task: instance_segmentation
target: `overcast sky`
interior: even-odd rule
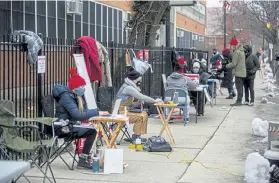
[[[219,0],[207,0],[207,7],[221,7],[222,5],[221,1]]]

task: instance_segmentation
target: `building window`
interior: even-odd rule
[[[216,45],[216,38],[212,37],[210,38],[209,39],[209,45]]]

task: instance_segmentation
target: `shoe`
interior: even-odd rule
[[[237,96],[236,95],[234,92],[232,95],[233,98]]]
[[[79,169],[85,169],[83,168],[88,169],[92,169],[92,160],[89,159],[92,158],[90,156],[87,157],[90,157],[90,158],[86,158],[86,160],[84,157],[80,157],[78,162],[77,167]]]
[[[249,105],[249,103],[250,102],[246,101],[245,100],[244,105]]]
[[[254,106],[254,102],[251,102],[247,105],[250,106]]]
[[[234,104],[230,104],[230,106],[241,106],[243,104],[239,102],[235,102]]]
[[[226,99],[233,99],[234,98],[233,95],[229,95],[231,96],[226,97]]]

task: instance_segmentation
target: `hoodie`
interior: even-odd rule
[[[196,89],[197,86],[198,88],[198,84],[197,84],[189,78],[187,77],[183,74],[175,72],[174,72],[169,76],[168,77],[166,82],[167,88],[168,89],[175,89],[177,88],[182,89],[186,91],[188,91],[188,89]]]
[[[232,62],[226,65],[226,68],[230,69],[231,67],[232,71],[232,75],[238,77],[245,78],[246,76],[246,70],[245,57],[244,50],[243,46],[239,44],[236,48],[234,52],[232,54]]]
[[[245,60],[246,65],[246,69],[247,75],[246,79],[255,79],[255,76],[258,69],[259,71],[260,66],[259,64],[258,57],[256,55],[252,54],[252,47],[249,45],[245,45],[244,47],[246,54],[246,62]]]
[[[56,101],[58,104],[56,107],[56,112],[55,116],[59,119],[74,121],[82,121],[90,119],[91,117],[99,115],[99,113],[97,109],[92,109],[88,110],[86,106],[84,106],[84,110],[81,112],[79,111],[78,106],[77,98],[76,94],[67,87],[62,85],[55,85],[53,89],[53,96]]]

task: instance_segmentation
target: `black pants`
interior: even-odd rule
[[[245,102],[249,102],[249,91],[250,93],[250,99],[251,99],[250,101],[251,103],[254,102],[255,95],[254,94],[254,79],[244,79],[244,83],[245,95]]]
[[[89,128],[75,127],[75,125],[72,129],[72,133],[70,134],[63,134],[61,131],[61,127],[59,127],[57,128],[56,133],[58,136],[58,138],[69,138],[71,139],[76,138],[74,139],[86,138],[86,140],[84,144],[82,153],[88,155],[90,152],[94,142],[95,138],[97,134],[97,131],[95,129]]]
[[[244,78],[240,77],[235,77],[235,84],[237,91],[237,101],[235,102],[239,103],[242,103],[243,93]]]

